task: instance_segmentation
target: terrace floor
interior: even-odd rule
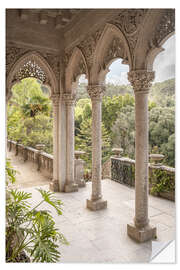
[[[94,212],[86,208],[86,199],[91,197],[91,183],[87,183],[86,187],[80,188],[78,192],[70,193],[56,193],[56,197],[62,200],[63,204],[63,215],[58,217],[54,210],[52,211],[58,228],[64,235],[70,243],[68,246],[62,244],[59,248],[62,254],[61,263],[141,263],[150,262],[153,250],[152,249],[156,243],[162,245],[162,243],[175,239],[175,203],[161,198],[149,196],[149,217],[152,224],[156,225],[157,229],[157,240],[144,243],[137,243],[127,236],[127,223],[133,222],[134,214],[134,189],[120,184],[110,180],[106,179],[102,181],[103,191],[103,197],[108,201],[108,205],[107,209]],[[14,157],[14,154],[8,153],[8,157],[11,158],[12,165],[21,173],[17,175],[17,184],[19,188],[32,193],[32,206],[40,201],[40,195],[36,188],[41,186],[44,189],[48,190],[48,183],[47,178],[43,180],[43,176],[30,166],[29,162],[24,163],[21,159]],[[51,208],[44,204],[44,209]]]

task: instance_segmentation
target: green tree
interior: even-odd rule
[[[92,119],[86,119],[81,123],[80,130],[79,134],[75,137],[75,149],[78,150],[82,150],[86,152],[86,153],[83,158],[86,162],[87,168],[91,168],[92,158],[92,131],[91,133],[92,127]],[[102,162],[103,162],[108,159],[109,156],[106,154],[110,153],[110,141],[108,133],[103,124],[102,125]]]

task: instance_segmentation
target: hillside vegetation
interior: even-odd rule
[[[52,105],[49,99],[49,95],[46,87],[42,86],[39,81],[32,79],[25,79],[14,86],[12,90],[13,94],[8,106],[8,113],[7,128],[8,138],[15,140],[19,140],[25,145],[35,147],[36,144],[41,143],[45,144],[45,151],[52,154],[52,130],[53,126],[52,111]],[[102,152],[103,162],[109,158],[113,147],[122,147],[124,150],[124,155],[134,159],[135,155],[135,113],[134,111],[135,103],[133,91],[131,85],[122,85],[122,86],[107,84],[105,96],[103,97],[102,108]],[[149,153],[151,153],[153,147],[158,145],[159,152],[165,155],[164,164],[175,167],[175,80],[171,79],[160,83],[154,83],[149,94]],[[86,90],[86,85],[82,83],[78,86],[77,99],[75,110],[75,149],[84,150],[86,154],[84,158],[87,164],[87,168],[91,168],[91,147],[92,143],[91,136],[92,111],[91,102]]]

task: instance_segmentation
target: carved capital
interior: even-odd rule
[[[105,86],[103,85],[88,85],[87,90],[89,95],[92,100],[101,100],[104,92],[105,92]]]
[[[60,101],[60,94],[58,93],[54,93],[56,94],[51,95],[51,99],[53,103],[54,106],[58,106]]]
[[[132,86],[135,93],[148,93],[154,79],[154,72],[149,72],[146,70],[137,70],[133,71],[130,71],[128,74],[128,79],[130,82]]]
[[[63,97],[63,99],[67,106],[71,106],[75,105],[76,98],[75,94],[69,93],[64,93],[62,97]]]

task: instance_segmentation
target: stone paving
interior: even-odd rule
[[[108,205],[107,209],[101,210],[94,212],[86,208],[86,199],[91,197],[91,183],[87,183],[86,187],[80,188],[78,192],[70,193],[56,193],[56,197],[62,200],[63,204],[63,215],[58,217],[53,209],[53,215],[55,219],[57,226],[66,237],[69,242],[69,246],[61,245],[59,248],[62,254],[61,263],[141,263],[150,262],[152,250],[152,241],[140,244],[134,241],[127,236],[127,223],[132,222],[134,215],[134,189],[109,180],[102,181],[104,199],[108,200]],[[151,223],[157,226],[157,239],[160,243],[175,239],[175,203],[161,198],[149,196],[149,215]],[[25,169],[21,170],[22,163],[18,165],[18,161],[16,161],[16,167],[21,173],[21,178],[18,182],[18,186],[33,194],[32,201],[32,205],[40,201],[40,195],[36,188],[38,187],[37,182],[44,189],[48,190],[47,179],[44,179],[44,185],[42,185],[42,175],[29,169],[28,163],[23,164]],[[31,182],[31,187],[23,183]],[[14,166],[14,157],[12,163]],[[46,205],[43,206],[47,209]],[[21,180],[23,184],[21,185]]]

